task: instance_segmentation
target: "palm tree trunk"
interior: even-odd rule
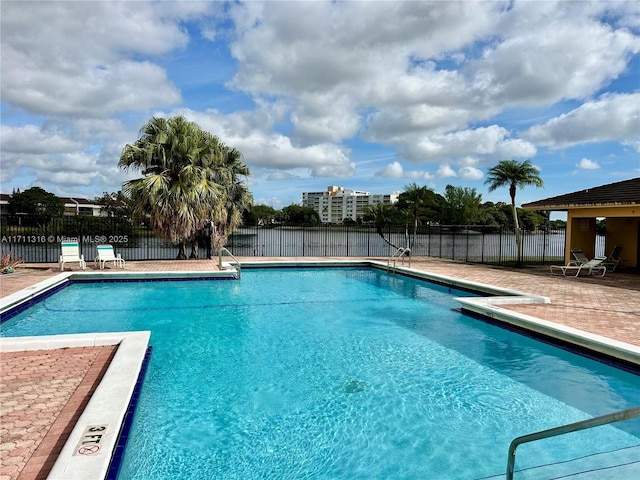
[[[516,205],[515,200],[516,185],[510,185],[510,192],[512,208],[513,218],[514,222],[515,236],[517,251],[517,265],[521,265],[522,263],[521,233],[520,231]]]
[[[376,226],[376,230],[378,234],[386,243],[394,248],[394,249],[398,250],[399,247],[398,247],[385,237],[381,227],[380,226]]]
[[[413,249],[414,244],[415,244],[417,233],[418,222],[418,218],[416,214],[414,221],[414,226],[413,237],[410,245],[408,245],[410,249]]]
[[[179,249],[178,256],[175,258],[178,260],[184,260],[187,258],[186,255],[186,246],[184,242],[180,242],[179,245]]]
[[[189,257],[191,259],[198,259],[198,238],[197,238],[192,242],[191,247],[191,253]]]

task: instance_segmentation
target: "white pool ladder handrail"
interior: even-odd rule
[[[506,480],[513,480],[516,450],[519,445],[538,440],[591,428],[630,419],[640,417],[640,406],[616,412],[549,429],[517,437],[511,442],[508,452],[508,459],[506,476]]]
[[[218,266],[220,270],[226,270],[235,269],[237,273],[237,279],[240,279],[241,273],[241,265],[238,259],[226,248],[222,247],[219,251],[218,260],[219,258]],[[227,262],[223,262],[222,259],[223,251],[231,257],[235,263]]]
[[[409,247],[403,248],[405,247],[399,247],[388,260],[387,265],[387,272],[391,269],[391,264],[393,261],[393,265],[394,273],[397,263],[399,258],[404,266],[404,260],[405,256],[408,257],[408,266],[410,269],[411,263],[411,250]]]

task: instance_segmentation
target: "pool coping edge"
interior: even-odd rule
[[[108,473],[111,461],[123,422],[141,370],[149,342],[151,332],[147,331],[137,332],[116,332],[23,337],[0,337],[0,352],[14,352],[44,350],[52,350],[76,347],[94,347],[115,345],[119,346],[104,375],[76,423],[57,458],[51,471],[48,476],[48,480],[65,480],[69,478],[85,478],[104,479]],[[86,428],[91,425],[108,425],[106,432],[99,442],[99,451],[92,455],[77,455],[77,448],[80,444]]]

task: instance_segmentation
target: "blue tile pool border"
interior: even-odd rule
[[[135,411],[137,407],[146,374],[151,358],[153,347],[148,345],[144,358],[139,375],[134,388],[117,440],[109,466],[108,473],[104,480],[117,480],[118,474],[121,467],[129,435],[135,415]]]
[[[39,293],[29,298],[20,304],[10,308],[0,314],[0,324],[1,324],[35,305],[40,302],[71,285],[71,281],[67,280],[53,287]]]

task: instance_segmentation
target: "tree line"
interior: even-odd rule
[[[191,245],[191,258],[198,258],[198,244],[205,244],[208,258],[224,246],[229,235],[241,224],[265,226],[290,225],[314,225],[320,222],[319,214],[311,208],[293,204],[279,210],[267,205],[254,205],[246,180],[250,173],[238,150],[223,143],[220,139],[181,116],[166,118],[153,117],[141,128],[139,138],[124,147],[118,162],[119,168],[141,172],[141,177],[125,182],[122,191],[106,194],[95,199],[107,216],[147,223],[157,235],[178,245],[178,259],[187,258],[186,246]],[[343,224],[374,224],[379,233],[388,225],[403,225],[408,236],[412,229],[414,239],[419,225],[478,225],[506,227],[514,230],[518,246],[521,227],[527,229],[563,227],[565,222],[551,221],[546,213],[525,211],[516,207],[515,199],[516,189],[530,185],[538,187],[544,186],[537,170],[527,161],[504,160],[488,170],[486,183],[491,191],[503,186],[508,186],[512,204],[485,202],[475,188],[447,185],[443,194],[436,193],[433,189],[413,183],[406,186],[395,204],[378,204],[368,207],[356,220],[346,219]],[[64,212],[64,206],[58,198],[37,186],[23,192],[14,192],[9,202],[9,211],[33,215],[34,221],[44,224]]]
[[[380,218],[385,225],[401,225],[410,217],[412,223],[416,217],[419,225],[482,225],[514,229],[514,223],[511,204],[503,202],[482,202],[482,196],[473,188],[466,188],[450,185],[446,186],[444,195],[438,194],[428,187],[413,183],[404,187],[404,191],[400,193],[398,202],[394,204],[379,204],[367,207],[363,215],[359,216],[354,220],[350,218],[343,220],[343,225],[360,225],[375,224]],[[256,204],[244,212],[243,221],[245,225],[271,226],[280,225],[315,225],[320,223],[320,217],[313,208],[293,204],[280,209],[265,204]],[[562,220],[551,220],[545,212],[527,211],[517,207],[519,223],[523,230],[533,230],[541,228],[565,228],[566,222]],[[416,203],[416,194],[422,198]]]

